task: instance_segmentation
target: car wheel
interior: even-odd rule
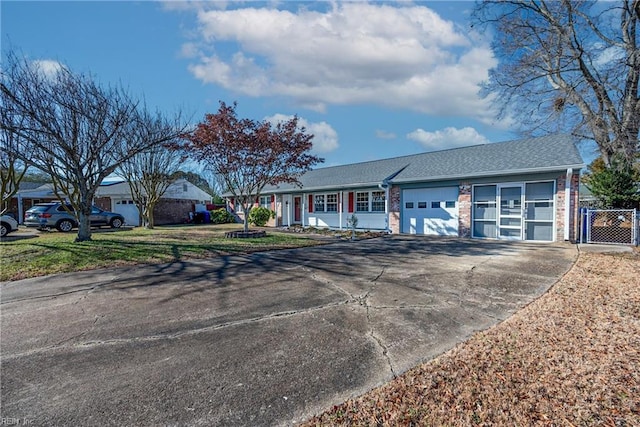
[[[2,223],[0,225],[0,237],[4,237],[8,234],[9,230],[9,228],[6,224]]]
[[[111,222],[111,224],[110,224],[112,228],[119,228],[122,226],[123,222],[120,218],[114,218]]]
[[[67,220],[61,220],[56,226],[57,229],[61,232],[67,232],[71,231],[73,227],[73,223],[71,221]]]

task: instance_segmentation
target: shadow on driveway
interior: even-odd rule
[[[423,361],[431,359],[472,335],[502,320],[543,293],[571,266],[577,253],[573,246],[561,244],[544,245],[404,236],[396,236],[353,242],[341,242],[323,246],[155,265],[82,272],[2,284],[2,387],[3,417],[32,419],[35,425],[133,425],[290,425],[383,383]]]

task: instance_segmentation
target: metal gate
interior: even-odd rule
[[[640,215],[637,210],[625,210],[621,209],[613,210],[591,209],[583,208],[581,211],[581,243],[588,243],[638,245],[640,233]]]

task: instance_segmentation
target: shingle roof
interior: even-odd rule
[[[32,190],[40,187],[46,184],[47,183],[41,182],[33,182],[21,181],[19,185],[19,190],[21,191],[28,190]]]
[[[459,179],[492,176],[583,168],[584,162],[577,149],[573,138],[567,135],[551,135],[542,137],[523,139],[465,147],[354,164],[316,169],[305,173],[301,178],[302,188],[307,191],[335,188],[361,187],[381,184],[386,180],[391,183],[401,183]],[[262,192],[284,192],[297,187],[287,184],[276,187],[268,187]]]

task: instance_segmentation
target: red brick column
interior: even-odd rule
[[[389,228],[393,234],[400,234],[400,202],[401,194],[399,186],[391,186],[389,190]]]
[[[471,187],[470,183],[464,182],[459,185],[458,206],[459,219],[458,230],[458,235],[462,237],[471,238],[471,211],[472,207],[471,198]]]
[[[566,174],[562,174],[557,178],[556,183],[556,241],[564,241],[564,235],[565,227],[568,227],[569,233],[569,241],[575,242],[578,236],[579,216],[579,173],[574,173],[571,177],[570,183],[569,202],[569,223],[565,225],[565,217],[566,197],[565,193],[566,185]]]

